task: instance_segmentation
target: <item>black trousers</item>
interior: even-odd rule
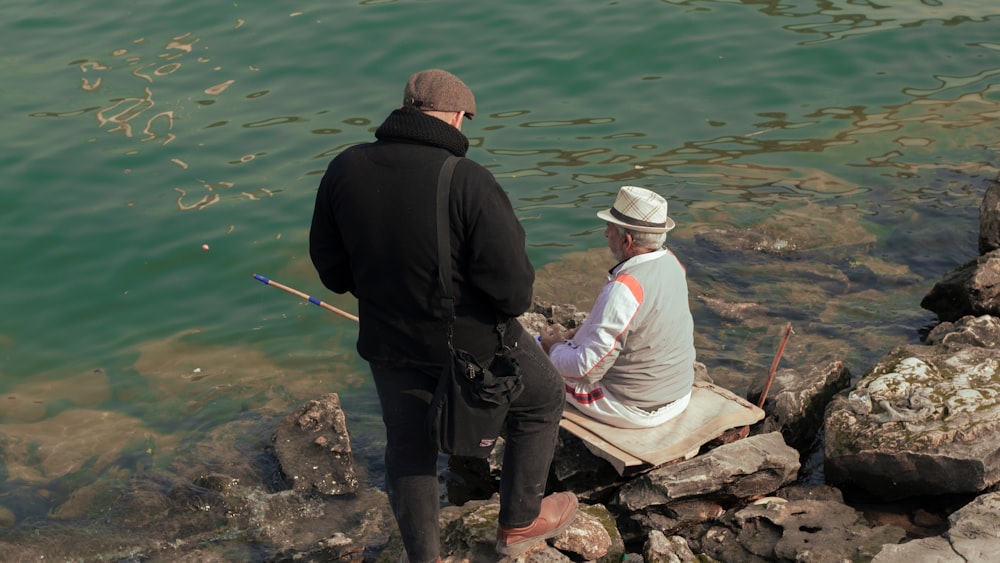
[[[380,401],[387,437],[385,456],[387,492],[410,563],[434,562],[438,557],[440,544],[437,462],[438,451],[426,430],[424,422],[441,368],[391,368],[372,363],[371,367]],[[505,527],[525,527],[538,516],[556,441],[564,402],[564,386],[561,378],[534,339],[524,332],[511,352],[520,365],[525,389],[510,407],[505,426],[505,449],[501,473],[499,524]]]

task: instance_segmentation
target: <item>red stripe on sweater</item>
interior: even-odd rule
[[[578,403],[583,404],[591,404],[605,397],[603,389],[597,388],[587,393],[577,393],[574,388],[568,385],[565,386],[567,393],[572,395],[573,399]]]
[[[644,295],[642,287],[638,280],[629,274],[621,274],[615,278],[613,281],[621,283],[627,287],[633,295],[637,302],[637,303],[642,304]]]

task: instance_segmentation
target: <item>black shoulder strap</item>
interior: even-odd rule
[[[455,314],[454,299],[452,295],[452,282],[450,242],[449,199],[451,181],[454,169],[460,158],[451,154],[443,164],[438,177],[436,205],[437,240],[438,244],[438,275],[442,293],[442,304],[448,317],[448,335],[449,347],[451,347],[452,337],[452,328]]]

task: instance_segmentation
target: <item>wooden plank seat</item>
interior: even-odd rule
[[[763,410],[729,391],[712,383],[695,381],[689,405],[681,415],[659,426],[646,429],[626,429],[610,426],[589,418],[568,404],[564,411],[560,426],[579,438],[593,454],[609,461],[621,475],[638,471],[672,461],[694,457],[703,445],[721,436],[728,430],[751,425],[765,418]]]

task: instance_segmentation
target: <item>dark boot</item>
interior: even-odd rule
[[[409,562],[405,549],[403,549],[400,555],[399,562],[400,563],[409,563]],[[437,560],[437,563],[441,563],[441,559],[440,556]]]
[[[574,494],[570,492],[559,492],[548,496],[542,499],[540,512],[537,518],[528,526],[517,528],[506,528],[498,525],[496,551],[500,554],[511,557],[515,557],[527,551],[539,543],[557,535],[567,528],[575,516],[578,502]]]

